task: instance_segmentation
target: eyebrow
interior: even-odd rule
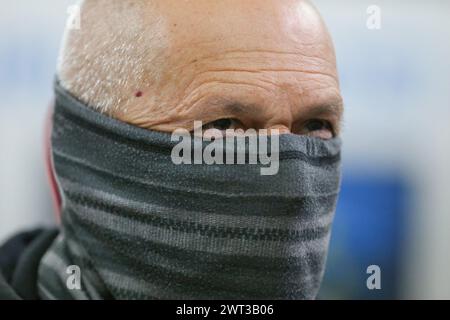
[[[261,114],[261,107],[256,104],[247,104],[233,99],[229,99],[222,97],[215,97],[206,101],[207,105],[214,106],[221,109],[225,113],[236,117],[243,116],[241,117],[248,116],[256,117]],[[332,99],[326,102],[313,105],[307,107],[302,110],[301,114],[294,116],[295,121],[300,119],[311,118],[327,115],[335,118],[338,122],[342,119],[343,111],[343,100],[339,96],[338,98]]]
[[[256,114],[261,113],[261,108],[256,104],[249,104],[243,103],[237,100],[223,97],[212,97],[203,102],[201,105],[205,106],[214,107],[221,110],[225,113],[235,116],[247,116]]]
[[[342,99],[336,99],[335,101],[331,101],[328,103],[319,104],[305,108],[302,113],[300,117],[303,118],[312,117],[327,114],[335,117],[339,120],[342,116],[343,112],[343,103]],[[228,113],[238,116],[240,115],[245,116],[261,113],[261,109],[258,105],[252,104],[244,104],[240,102],[221,99],[221,101],[216,101],[216,105],[221,106],[222,109]]]
[[[337,100],[334,102],[324,104],[314,105],[316,106],[309,107],[306,109],[304,114],[302,114],[302,117],[312,117],[327,114],[331,115],[337,118],[337,119],[341,119],[342,118],[343,110],[343,101],[341,100]]]
[[[232,102],[230,103],[226,103],[223,107],[224,110],[232,114],[239,115],[245,115],[254,114],[258,112],[261,112],[261,108],[256,105],[252,104],[245,104],[238,102]]]

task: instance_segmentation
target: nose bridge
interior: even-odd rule
[[[266,127],[270,132],[274,132],[271,130],[276,130],[281,134],[286,134],[291,133],[291,128],[285,125],[281,125],[281,124],[279,125],[273,125]]]
[[[276,129],[280,131],[280,133],[290,133],[292,128],[293,120],[292,110],[290,101],[288,93],[281,87],[279,91],[276,96],[275,101],[273,101],[271,108],[270,116],[264,125],[264,128],[269,129]]]

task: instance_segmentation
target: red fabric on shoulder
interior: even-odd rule
[[[58,185],[55,174],[53,162],[52,151],[51,137],[52,131],[53,119],[54,103],[52,103],[47,113],[45,125],[44,139],[44,149],[46,171],[49,184],[55,212],[56,218],[59,224],[61,219],[61,197]]]

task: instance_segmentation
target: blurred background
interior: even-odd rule
[[[313,0],[325,19],[335,42],[346,109],[344,133],[344,172],[342,190],[333,231],[326,275],[320,295],[321,299],[450,299],[450,40],[450,2],[443,0],[418,1]],[[60,42],[72,0],[0,0],[0,243],[20,230],[55,224],[54,215],[44,167],[43,138],[45,117],[52,94],[52,85]],[[369,290],[366,285],[367,269],[371,264],[381,267],[381,290]],[[372,4],[381,8],[381,29],[369,29],[366,24],[371,15],[366,11]]]

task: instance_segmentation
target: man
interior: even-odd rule
[[[61,204],[61,227],[59,231],[39,231],[18,236],[4,245],[1,256],[0,298],[61,299],[311,299],[316,297],[323,274],[329,236],[339,185],[339,139],[342,105],[332,41],[320,16],[309,2],[301,0],[146,1],[142,0],[85,0],[81,6],[81,28],[67,31],[59,62],[56,86],[56,105],[53,118],[52,156]],[[265,178],[257,174],[259,165],[173,165],[169,156],[173,145],[166,135],[180,129],[194,131],[194,122],[201,122],[203,130],[213,129],[223,133],[227,130],[265,129],[280,132],[280,172]]]

